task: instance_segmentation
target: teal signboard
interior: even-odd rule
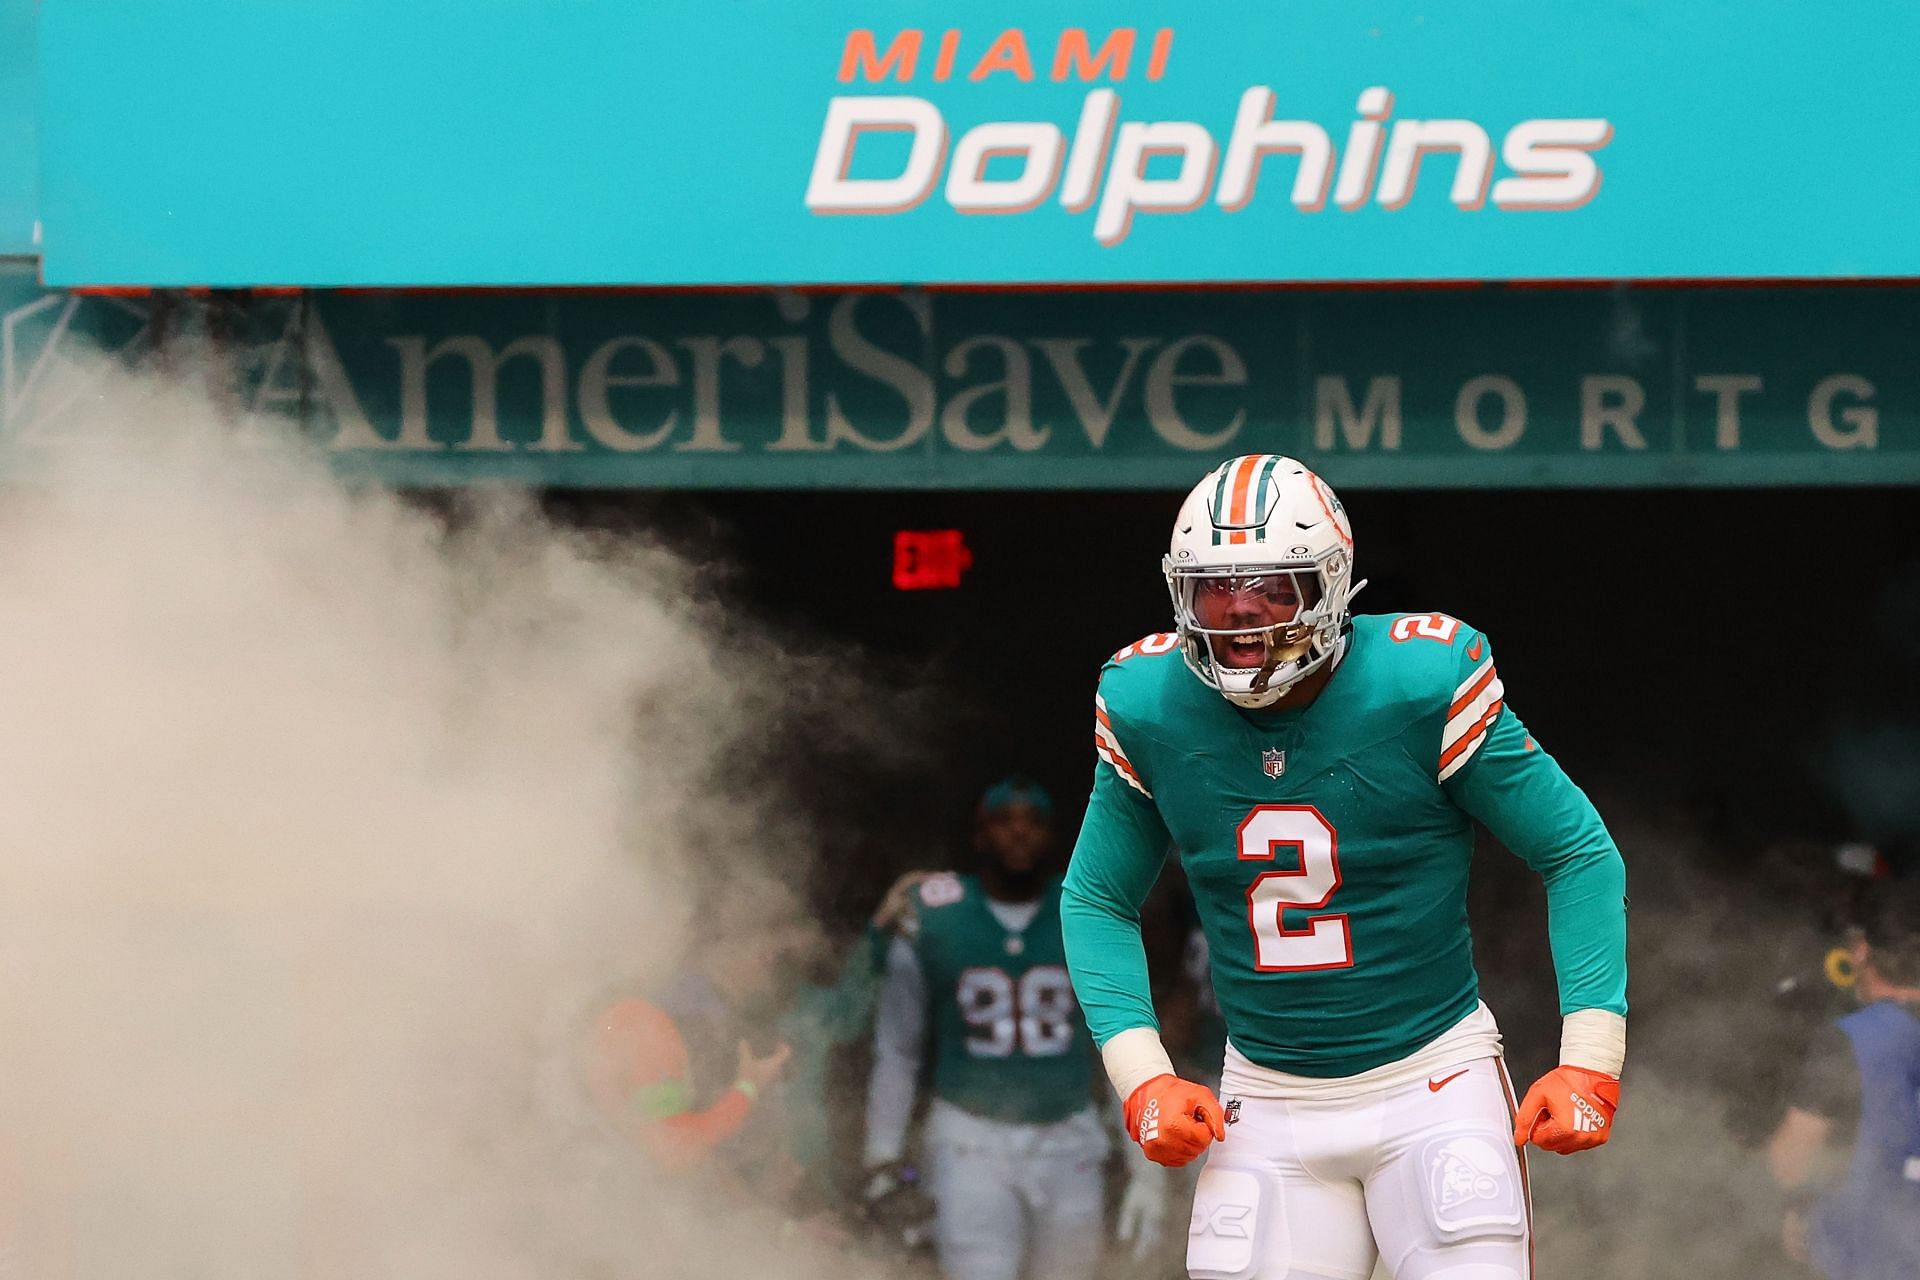
[[[0,256],[36,253],[37,189],[38,183],[35,42],[36,18],[40,0],[0,0]]]
[[[1345,486],[1593,486],[1920,483],[1920,292],[1897,288],[1511,290],[1497,287],[1393,292],[1113,292],[1097,299],[1057,294],[746,291],[698,296],[477,294],[424,297],[319,293],[251,299],[210,317],[196,298],[87,296],[42,290],[24,268],[0,279],[0,435],[14,451],[54,441],[82,349],[137,362],[161,331],[176,334],[211,325],[229,336],[239,404],[296,418],[346,467],[406,485],[508,480],[547,485],[673,487],[1181,488],[1219,457],[1252,450],[1293,453]]]
[[[1909,121],[1920,117],[1920,6],[1887,0],[1821,7],[1737,0],[1596,4],[1567,0],[1150,3],[980,0],[949,12],[898,0],[799,5],[791,0],[271,0],[43,0],[39,27],[45,276],[53,284],[284,285],[1045,283],[1920,276],[1920,242],[1909,226],[1920,192]]]

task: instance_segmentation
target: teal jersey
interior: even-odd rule
[[[1357,1074],[1410,1055],[1471,1013],[1479,997],[1465,903],[1475,818],[1544,876],[1562,1009],[1625,1010],[1625,876],[1619,853],[1594,808],[1509,709],[1487,638],[1455,618],[1427,615],[1355,616],[1338,666],[1317,700],[1302,710],[1247,711],[1234,706],[1188,671],[1173,636],[1151,637],[1122,651],[1103,668],[1096,703],[1096,783],[1064,887],[1063,922],[1074,982],[1098,1042],[1131,1027],[1156,1026],[1138,934],[1138,910],[1171,844],[1178,847],[1209,944],[1214,987],[1232,1044],[1255,1064],[1322,1079]]]
[[[1021,931],[1009,931],[993,913],[981,883],[973,876],[936,876],[919,889],[919,926],[913,942],[932,1012],[933,1090],[943,1100],[985,1118],[1024,1123],[1052,1123],[1089,1107],[1093,1097],[1093,1047],[1071,985],[1061,933],[1059,881],[1048,884],[1033,918]]]

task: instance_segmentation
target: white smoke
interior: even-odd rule
[[[1615,1280],[1667,1275],[1722,1280],[1805,1274],[1781,1250],[1784,1195],[1768,1171],[1765,1148],[1798,1070],[1806,1028],[1776,999],[1776,982],[1789,975],[1826,988],[1817,963],[1829,943],[1817,927],[1816,896],[1781,894],[1779,866],[1764,865],[1759,851],[1742,851],[1753,872],[1745,882],[1707,872],[1706,838],[1679,813],[1650,813],[1625,795],[1599,801],[1627,860],[1631,893],[1629,1046],[1615,1135],[1604,1148],[1570,1157],[1531,1152],[1538,1273]],[[1817,877],[1818,863],[1798,869]]]
[[[706,576],[662,550],[559,531],[504,496],[450,519],[372,486],[342,484],[315,452],[269,425],[232,423],[180,382],[87,371],[94,390],[58,429],[66,444],[37,458],[0,493],[0,1270],[39,1280],[307,1277],[759,1276],[776,1246],[790,1276],[806,1245],[772,1242],[751,1205],[705,1202],[694,1213],[584,1106],[572,1052],[598,997],[660,978],[678,955],[698,883],[770,880],[760,849],[779,850],[781,878],[797,884],[808,861],[808,829],[774,783],[748,799],[716,784],[721,759],[783,716],[858,703],[816,696],[819,666],[790,661],[746,628],[722,628],[695,588]]]
[[[863,731],[834,719],[863,700],[719,613],[702,593],[710,572],[656,548],[559,531],[505,495],[449,518],[373,487],[342,484],[313,451],[261,424],[236,425],[176,381],[114,377],[60,425],[67,440],[0,491],[0,1277],[48,1280],[390,1276],[396,1279],[860,1275],[844,1257],[806,1266],[807,1249],[748,1203],[688,1200],[599,1124],[579,1094],[571,1056],[582,1022],[606,992],[657,980],[677,958],[699,890],[721,880],[754,883],[799,885],[813,842],[807,823],[765,767],[769,727],[810,715],[828,735]],[[1693,861],[1668,831],[1620,831],[1634,880],[1634,1039],[1618,1138],[1601,1152],[1566,1160],[1535,1156],[1541,1274],[1612,1280],[1652,1275],[1745,1276],[1775,1260],[1776,1204],[1756,1146],[1729,1126],[1728,1063],[1779,1052],[1761,992],[1795,927],[1724,884],[1654,883],[1656,869]],[[756,790],[725,785],[726,762],[742,751],[755,762]]]

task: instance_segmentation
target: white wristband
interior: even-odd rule
[[[1155,1030],[1143,1026],[1128,1029],[1113,1036],[1102,1047],[1102,1056],[1106,1071],[1120,1099],[1124,1101],[1143,1083],[1160,1075],[1174,1073],[1170,1058]]]
[[[1599,1009],[1582,1009],[1569,1014],[1563,1020],[1560,1063],[1617,1076],[1622,1072],[1626,1049],[1626,1019],[1621,1015]]]

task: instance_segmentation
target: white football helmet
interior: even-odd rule
[[[1349,620],[1351,598],[1366,584],[1353,582],[1353,541],[1349,519],[1334,492],[1301,462],[1281,455],[1257,454],[1233,458],[1214,469],[1192,490],[1180,508],[1163,566],[1185,662],[1197,677],[1237,705],[1254,709],[1269,706],[1336,655]],[[1251,588],[1290,594],[1299,604],[1290,621],[1263,625],[1235,625],[1229,617],[1204,626],[1195,607],[1204,592],[1226,597],[1232,609],[1240,591]],[[1248,666],[1227,665],[1216,658],[1215,639],[1243,654]]]

